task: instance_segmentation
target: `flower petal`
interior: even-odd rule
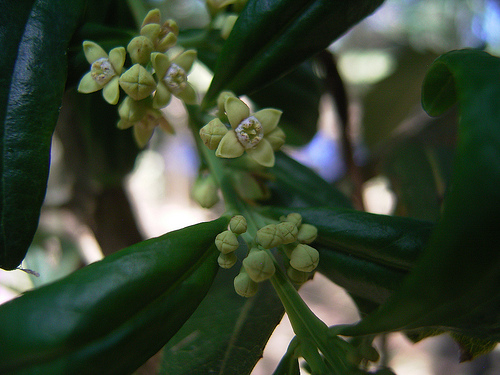
[[[157,86],[153,101],[153,108],[155,108],[159,109],[163,108],[169,104],[171,97],[171,93],[166,86],[163,81],[160,81]]]
[[[122,119],[118,121],[117,126],[118,129],[122,130],[130,128],[130,127],[136,123],[128,121],[123,119]]]
[[[197,56],[197,52],[194,50],[187,50],[182,53],[173,59],[172,62],[180,67],[187,73],[191,70],[193,64]]]
[[[103,86],[101,85],[92,78],[91,73],[92,72],[88,72],[81,79],[77,90],[81,93],[91,93],[99,90],[103,88]]]
[[[84,41],[83,43],[83,47],[84,53],[86,58],[90,65],[91,64],[93,63],[97,60],[101,58],[108,58],[108,54],[104,51],[104,49],[97,44],[91,41]]]
[[[155,127],[145,125],[141,122],[134,124],[133,131],[134,137],[139,147],[141,148],[145,147],[151,138],[153,134]]]
[[[274,130],[269,133],[265,135],[265,139],[270,143],[272,147],[275,151],[281,148],[285,142],[286,138],[286,134],[284,132],[280,127],[276,127]]]
[[[115,106],[118,102],[119,98],[119,77],[115,76],[104,86],[103,91],[103,96],[106,101],[110,104]]]
[[[163,80],[168,70],[171,65],[171,63],[169,59],[165,54],[159,53],[153,53],[152,55],[151,53],[151,58],[152,64],[158,79]]]
[[[159,9],[152,9],[154,10],[150,10],[145,17],[141,26],[141,28],[148,24],[150,24],[154,23],[159,24],[159,23],[161,19],[161,14]]]
[[[237,98],[229,96],[225,101],[224,106],[227,116],[232,127],[234,129],[245,119],[250,116],[250,111],[248,107],[244,102]]]
[[[235,130],[230,130],[224,136],[221,140],[217,148],[216,152],[216,156],[224,158],[235,158],[241,156],[244,152],[244,148],[238,140],[234,131]]]
[[[275,129],[279,122],[282,112],[282,111],[275,109],[271,108],[267,108],[259,111],[252,115],[257,118],[261,124],[263,128],[265,135]]]
[[[266,139],[262,139],[259,143],[255,148],[251,149],[247,149],[247,152],[250,157],[258,163],[266,167],[273,167],[275,162],[275,157],[273,149],[270,143]]]
[[[148,37],[151,41],[153,41],[157,40],[160,34],[161,30],[161,26],[157,23],[150,23],[143,26],[140,31],[141,36],[144,36]]]
[[[187,83],[186,87],[180,92],[176,94],[175,95],[175,96],[184,101],[185,104],[192,105],[197,104],[198,102],[197,94],[194,88],[191,84]]]
[[[126,51],[124,47],[116,47],[111,50],[109,54],[109,60],[111,63],[116,73],[116,74],[120,75],[125,61],[126,55]]]

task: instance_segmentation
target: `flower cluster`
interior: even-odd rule
[[[274,166],[275,160],[274,151],[278,150],[285,142],[285,133],[277,126],[279,122],[282,112],[276,109],[268,108],[252,113],[246,104],[231,93],[223,92],[219,97],[219,116],[211,121],[200,130],[200,136],[205,144],[209,149],[216,150],[216,156],[223,158],[235,158],[241,156],[246,152],[249,157],[262,166],[269,167]],[[229,130],[224,122],[226,118],[230,126]]]
[[[155,128],[159,126],[164,130],[171,133],[172,129],[160,110],[168,105],[173,94],[187,104],[195,104],[197,100],[197,95],[193,87],[187,80],[187,76],[196,58],[196,53],[193,49],[185,51],[173,59],[169,58],[166,52],[176,44],[179,30],[174,20],[168,20],[160,25],[160,10],[156,9],[149,12],[143,22],[139,36],[133,38],[126,47],[115,47],[108,54],[97,44],[91,41],[83,41],[83,48],[85,56],[91,66],[90,70],[81,80],[77,90],[82,93],[90,93],[102,90],[104,99],[110,104],[114,105],[118,104],[121,88],[126,94],[119,107],[120,119],[117,126],[122,130],[134,126],[134,136],[139,146],[144,147],[152,136]],[[133,65],[125,70],[124,65],[127,52]]]
[[[257,231],[255,237],[252,241],[247,242],[249,249],[247,256],[243,259],[241,269],[238,275],[234,280],[234,286],[237,293],[242,296],[249,297],[254,296],[258,289],[258,284],[272,277],[276,271],[275,261],[268,249],[276,248],[280,249],[287,256],[285,264],[289,279],[296,284],[301,284],[308,280],[310,273],[316,269],[319,261],[319,252],[309,245],[317,238],[317,228],[309,224],[303,224],[301,215],[297,213],[292,213],[287,216],[281,218],[279,223],[275,223],[264,226]],[[247,232],[247,221],[241,214],[232,218],[229,225],[229,230],[225,230],[216,237],[215,244],[221,253],[218,259],[219,265],[223,268],[231,268],[238,261],[235,252],[239,246],[239,242],[237,236]]]

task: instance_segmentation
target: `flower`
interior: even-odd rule
[[[159,9],[154,9],[149,11],[145,18],[141,27],[140,34],[150,39],[154,46],[154,50],[158,52],[164,52],[169,48],[175,45],[177,41],[177,37],[179,33],[179,29],[175,21],[169,19],[160,25],[161,14]]]
[[[133,126],[134,137],[139,147],[144,147],[148,142],[153,134],[155,128],[158,126],[168,133],[172,134],[174,132],[171,126],[160,110],[151,107],[150,98],[139,101],[137,101],[128,96],[127,96],[120,105],[118,109],[120,119],[117,125],[118,129],[126,129]]]
[[[224,106],[231,128],[222,138],[216,150],[216,156],[226,158],[233,158],[241,156],[246,151],[249,156],[258,163],[266,167],[273,167],[275,160],[274,151],[280,148],[284,142],[284,133],[277,126],[282,112],[276,109],[269,108],[263,109],[251,115],[249,108],[244,102],[237,98],[232,96],[228,96],[225,101]],[[281,142],[275,140],[277,138],[281,139]]]
[[[163,108],[169,103],[172,94],[182,100],[187,104],[195,104],[197,101],[197,96],[194,88],[187,80],[187,74],[190,70],[196,58],[196,50],[187,50],[182,53],[170,61],[166,54],[158,53],[152,53],[151,59],[154,70],[159,81],[157,87],[153,102],[153,108]]]
[[[91,93],[102,89],[104,99],[110,104],[114,105],[118,103],[119,97],[119,79],[125,60],[126,52],[124,47],[118,47],[111,50],[108,55],[98,44],[90,41],[83,41],[83,47],[85,56],[91,67],[90,71],[83,76],[78,87],[78,91],[82,93]]]

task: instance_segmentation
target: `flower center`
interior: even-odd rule
[[[172,93],[177,94],[184,90],[187,84],[187,76],[185,70],[176,64],[172,64],[168,70],[166,74],[164,79],[169,89]]]
[[[104,85],[111,80],[112,77],[116,75],[116,73],[112,65],[109,60],[110,59],[105,58],[101,58],[92,63],[91,69],[91,77],[97,82],[102,85]]]
[[[262,126],[258,119],[253,116],[250,116],[242,121],[235,130],[236,135],[239,142],[243,145],[245,149],[249,149],[253,148],[263,139],[264,135],[264,131]]]

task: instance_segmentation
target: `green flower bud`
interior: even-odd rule
[[[317,238],[318,232],[317,228],[315,226],[308,224],[302,224],[299,229],[297,236],[298,243],[299,242],[305,244],[309,244],[311,243]]]
[[[247,172],[236,172],[231,175],[231,179],[236,190],[240,197],[246,200],[260,200],[264,199],[269,196],[263,185],[259,184],[259,183],[253,175]]]
[[[278,224],[277,223],[277,228],[280,233],[280,235],[282,239],[282,244],[289,244],[295,242],[297,238],[298,230],[297,226],[290,222],[286,221]]]
[[[121,120],[133,123],[142,120],[145,115],[147,110],[147,106],[144,102],[140,101],[136,101],[131,98],[128,95],[119,106],[118,111]]]
[[[275,271],[275,267],[273,262],[271,258],[265,251],[261,250],[253,249],[247,257],[243,261],[243,265],[246,271],[251,279],[256,282],[261,282],[268,279],[274,275]]]
[[[245,218],[241,215],[236,215],[231,218],[229,225],[231,231],[237,235],[239,235],[245,233],[247,229],[247,222]]]
[[[229,269],[234,266],[237,260],[237,257],[234,252],[230,252],[232,253],[225,254],[221,253],[218,258],[218,263],[220,267],[225,269]]]
[[[143,66],[139,64],[135,64],[129,69],[124,73],[120,76],[119,83],[121,87],[132,99],[136,100],[140,100],[144,99],[150,95],[155,91],[156,87],[156,83],[153,77]]]
[[[151,54],[154,50],[154,46],[152,41],[148,38],[144,36],[139,36],[132,39],[127,46],[127,50],[131,58],[133,64],[137,63],[142,65],[146,65],[150,60]]]
[[[266,135],[266,139],[270,142],[271,145],[273,150],[278,150],[285,144],[286,136],[286,135],[282,129],[278,127],[275,128],[275,129]]]
[[[247,297],[252,297],[257,293],[258,289],[258,284],[250,278],[246,272],[242,272],[236,276],[234,280],[234,286],[235,290],[240,296]]]
[[[192,197],[201,207],[206,208],[210,208],[220,201],[219,200],[218,187],[214,179],[210,174],[206,176],[199,176],[196,180],[193,186],[192,191]]]
[[[284,239],[281,237],[281,233],[276,224],[270,224],[258,230],[256,236],[256,242],[266,249],[269,249],[282,244]]]
[[[215,150],[218,146],[220,142],[223,137],[228,131],[225,125],[217,118],[215,118],[202,128],[201,128],[199,133],[202,140],[207,147],[211,150]]]
[[[310,272],[314,270],[317,266],[319,262],[319,254],[317,250],[308,245],[303,244],[299,244],[292,252],[290,258],[290,265],[297,270],[305,272]]]
[[[290,266],[287,270],[287,275],[292,282],[296,284],[301,285],[307,281],[309,277],[309,273],[300,271]]]
[[[217,235],[217,236],[215,240],[216,247],[218,248],[221,253],[226,254],[233,252],[239,247],[239,243],[236,235],[232,232],[228,230],[227,230]]]
[[[292,222],[293,223],[298,227],[300,227],[302,222],[302,218],[300,214],[296,213],[289,213],[284,219],[284,221]]]

